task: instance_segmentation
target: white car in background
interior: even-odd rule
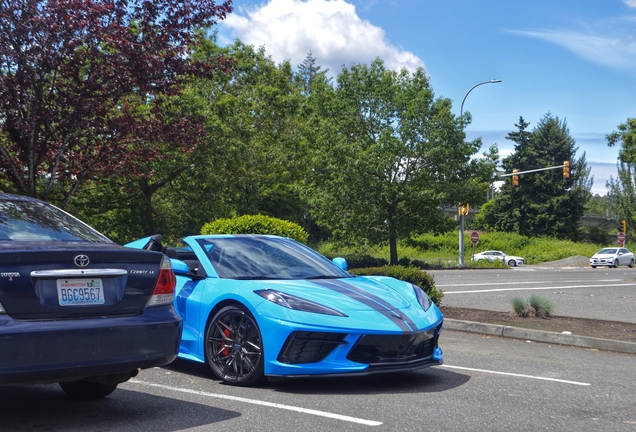
[[[605,266],[617,268],[620,265],[628,265],[631,269],[634,265],[634,254],[626,248],[610,247],[612,248],[605,248],[593,255],[590,259],[590,267],[595,268],[598,266]]]
[[[475,254],[472,259],[473,261],[486,260],[493,262],[497,260],[501,261],[507,264],[511,267],[513,267],[524,264],[524,259],[520,257],[516,256],[512,256],[508,255],[501,251],[486,251],[479,253]]]

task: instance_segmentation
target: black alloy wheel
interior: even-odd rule
[[[209,323],[206,334],[206,359],[216,377],[229,384],[240,386],[247,386],[255,384],[263,380],[264,376],[263,344],[261,334],[257,324],[249,311],[242,306],[227,306],[218,311]]]

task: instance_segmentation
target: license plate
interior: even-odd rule
[[[88,278],[86,279],[57,279],[57,286],[58,298],[60,306],[92,305],[99,304],[104,304],[104,297],[102,280],[98,278]]]

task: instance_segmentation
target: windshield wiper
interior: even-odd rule
[[[316,279],[336,279],[345,278],[349,276],[341,275],[319,275],[317,276],[310,276],[302,278],[303,279],[309,280]]]
[[[235,277],[226,277],[226,279],[241,280],[271,280],[284,279],[280,277],[262,276],[237,276]]]

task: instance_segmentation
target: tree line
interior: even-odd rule
[[[584,155],[576,160],[577,149],[564,121],[548,113],[531,132],[523,117],[507,137],[515,142],[515,152],[500,164],[496,144],[480,154],[482,139],[467,141],[463,128],[471,121],[470,113],[454,116],[451,99],[436,97],[424,69],[389,71],[380,58],[368,64],[352,64],[331,77],[310,53],[297,68],[288,61],[276,64],[264,50],[239,41],[222,47],[210,28],[232,11],[230,2],[168,0],[116,2],[56,2],[45,0],[0,1],[0,190],[42,198],[72,212],[120,243],[160,232],[168,239],[199,233],[202,225],[218,218],[260,213],[295,222],[305,227],[314,240],[329,238],[346,244],[390,244],[392,264],[398,262],[397,241],[426,232],[444,232],[457,227],[439,208],[443,205],[469,204],[474,208],[484,204],[497,170],[526,169],[572,161],[571,179],[563,180],[556,171],[523,177],[517,189],[506,181],[492,200],[487,202],[478,220],[483,228],[575,239],[582,233],[577,222],[589,199],[591,182]],[[626,139],[618,132],[611,144]]]

